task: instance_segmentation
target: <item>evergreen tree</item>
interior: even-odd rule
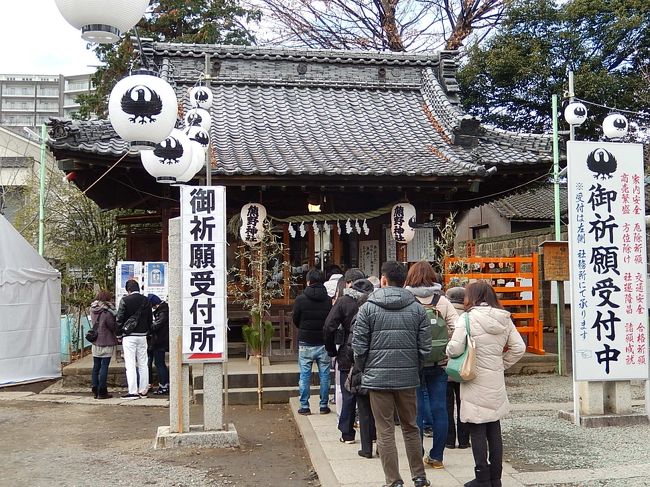
[[[242,8],[237,0],[159,0],[152,3],[148,12],[136,27],[140,36],[144,38],[152,38],[156,41],[210,44],[225,44],[248,45],[255,41],[246,24],[261,19],[258,10]],[[92,46],[100,62],[106,64],[97,70],[93,78],[95,89],[93,93],[80,95],[77,99],[81,106],[78,113],[79,118],[88,119],[93,113],[103,119],[107,114],[107,101],[113,86],[127,74],[136,56],[134,52],[137,42],[134,36],[128,32],[122,41],[113,45],[96,45]]]
[[[551,94],[562,96],[568,89],[568,70],[574,71],[576,97],[611,107],[648,112],[650,106],[650,4],[645,0],[572,0],[561,4],[552,0],[514,0],[507,10],[504,21],[496,34],[481,45],[475,44],[469,49],[467,62],[459,73],[462,100],[468,112],[481,116],[485,121],[507,129],[538,132],[549,130],[551,125]],[[579,130],[579,137],[595,137],[608,110],[589,105],[589,120]],[[650,124],[650,119],[640,119],[641,123]]]

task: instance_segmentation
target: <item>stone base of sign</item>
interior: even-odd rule
[[[228,448],[240,446],[237,432],[233,423],[228,423],[226,429],[218,431],[204,431],[202,425],[194,425],[190,426],[190,431],[185,433],[170,433],[170,426],[159,426],[154,444],[154,449],[163,449],[184,447],[201,448]]]
[[[620,426],[630,426],[642,424],[648,424],[650,421],[646,414],[605,414],[601,415],[594,415],[580,416],[580,426],[591,428],[597,427]],[[575,423],[575,420],[573,411],[561,411],[559,413],[559,418]]]
[[[578,385],[580,405],[580,414],[585,416],[592,415],[602,415],[605,413],[604,406],[604,399],[603,382],[589,381],[591,382],[580,381]]]
[[[589,416],[610,414],[625,415],[632,413],[632,402],[631,385],[630,381],[593,381],[587,382],[581,381],[578,383],[580,402],[580,407],[581,415]]]

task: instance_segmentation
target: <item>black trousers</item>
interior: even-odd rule
[[[460,390],[460,382],[447,381],[446,399],[448,422],[448,430],[446,443],[449,445],[455,445],[457,438],[459,445],[468,445],[470,437],[469,425],[460,420],[460,407],[461,403]],[[457,424],[454,419],[454,413],[456,414]]]
[[[468,423],[470,431],[472,452],[474,457],[475,466],[479,469],[491,472],[493,478],[497,479],[500,478],[503,453],[503,448],[500,421],[496,421],[482,424]],[[498,471],[498,477],[494,476]]]
[[[365,453],[373,454],[372,442],[376,439],[376,431],[374,418],[370,403],[370,399],[368,394],[357,394],[356,398],[359,420],[359,428],[361,443],[361,450]]]

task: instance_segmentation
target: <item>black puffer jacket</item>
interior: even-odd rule
[[[163,301],[158,306],[153,312],[153,322],[151,328],[151,350],[162,350],[169,351],[169,308],[167,302]]]
[[[353,333],[353,348],[355,360],[355,366],[363,372],[362,385],[366,389],[384,390],[413,388],[419,385],[419,371],[425,359],[431,351],[431,337],[428,320],[424,309],[409,291],[396,287],[386,287],[373,292],[366,303],[361,306],[357,315]]]
[[[351,288],[347,288],[343,290],[344,296],[337,299],[330,312],[327,317],[324,328],[324,337],[326,350],[331,357],[337,357],[338,366],[339,370],[345,371],[349,371],[352,365],[352,360],[351,353],[347,353],[348,342],[347,338],[350,332],[351,323],[358,310],[358,298],[364,294]],[[343,342],[337,352],[335,339],[339,325],[342,325],[344,333]]]
[[[138,292],[134,292],[122,298],[119,305],[116,320],[118,326],[117,333],[120,334],[121,327],[129,317],[136,313],[140,308],[141,310],[137,326],[129,336],[146,336],[149,334],[152,322],[152,314],[151,307],[147,298]]]
[[[298,341],[306,343],[313,346],[324,345],[323,329],[325,321],[332,306],[331,299],[328,295],[327,291],[323,284],[312,284],[306,288],[302,294],[297,297],[294,304],[292,318],[294,325],[299,328]]]

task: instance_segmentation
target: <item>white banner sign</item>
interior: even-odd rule
[[[183,339],[182,348],[185,362],[213,362],[226,360],[226,213],[225,188],[220,186],[204,187],[182,186],[181,191],[182,298]]]
[[[570,246],[572,297],[573,369],[575,381],[588,381],[648,379],[648,372],[646,285],[646,244],[643,155],[641,144],[632,144],[570,141],[567,152],[570,225]]]

